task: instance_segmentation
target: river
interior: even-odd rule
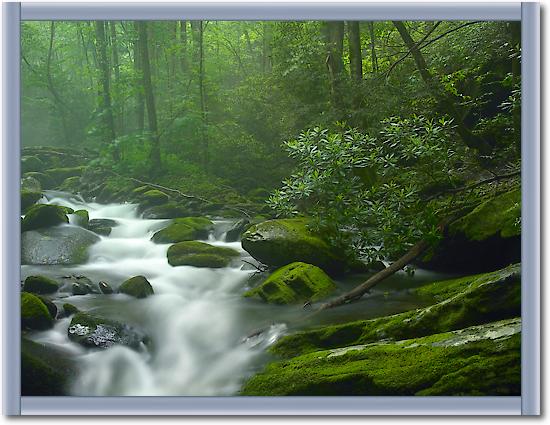
[[[53,299],[59,310],[64,303],[71,303],[81,310],[119,321],[138,328],[150,337],[150,343],[139,352],[121,345],[102,350],[90,350],[70,341],[67,336],[70,318],[58,319],[53,329],[28,334],[32,340],[60,349],[74,357],[80,370],[71,387],[71,394],[84,396],[163,395],[223,396],[237,394],[245,379],[263,367],[270,358],[266,349],[282,335],[311,325],[361,319],[396,313],[428,304],[427,300],[419,299],[410,289],[435,280],[450,277],[418,269],[413,277],[400,272],[358,302],[351,305],[327,311],[308,320],[308,312],[300,306],[275,306],[265,304],[258,300],[243,298],[242,293],[251,287],[255,268],[242,261],[255,262],[241,247],[240,242],[228,243],[224,241],[225,233],[235,220],[214,219],[215,228],[206,242],[235,249],[241,253],[241,258],[228,267],[220,269],[199,268],[187,266],[173,267],[168,264],[166,254],[169,245],[153,243],[150,239],[154,232],[166,226],[171,220],[141,219],[137,204],[98,204],[67,193],[51,191],[45,193],[49,203],[87,210],[91,219],[108,218],[119,222],[108,237],[103,237],[89,249],[89,258],[86,264],[68,266],[52,265],[22,265],[22,280],[31,275],[44,275],[59,280],[62,276],[83,275],[95,282],[106,281],[115,289],[130,276],[144,275],[152,285],[155,295],[144,299],[136,299],[123,294],[93,294],[73,296],[69,284],[62,288]],[[366,275],[357,275],[338,282],[339,292],[344,292],[365,279]]]

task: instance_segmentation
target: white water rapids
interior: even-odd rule
[[[28,335],[31,339],[67,352],[76,359],[79,371],[73,382],[71,394],[86,396],[165,395],[221,396],[237,394],[245,379],[262,368],[268,359],[266,348],[285,332],[313,324],[301,319],[308,314],[299,306],[275,306],[242,297],[242,293],[249,288],[249,278],[254,270],[246,270],[243,260],[254,261],[241,247],[240,242],[226,243],[223,236],[233,221],[227,220],[214,221],[215,229],[207,243],[230,247],[241,252],[241,258],[228,267],[220,269],[199,268],[187,266],[173,267],[168,264],[166,254],[169,245],[155,244],[150,240],[154,232],[166,226],[170,220],[149,220],[140,218],[135,204],[102,204],[84,202],[81,198],[59,192],[47,192],[48,202],[88,211],[90,218],[114,219],[118,224],[108,237],[103,237],[89,249],[88,263],[72,266],[22,265],[22,278],[31,275],[45,275],[57,279],[69,275],[84,275],[96,283],[101,280],[107,281],[115,291],[122,282],[133,276],[144,275],[154,288],[154,295],[144,299],[138,299],[121,294],[91,294],[80,296],[61,290],[53,300],[61,311],[63,303],[71,303],[81,310],[130,325],[148,335],[150,342],[139,352],[121,345],[99,350],[90,350],[70,341],[67,336],[70,318],[58,319],[53,329]],[[407,289],[442,276],[420,270],[413,279],[402,272],[389,279],[382,290],[375,289],[359,303],[324,312],[315,318],[315,324],[347,321],[390,314],[417,307],[422,303]],[[354,276],[338,282],[339,292],[348,290],[363,280],[366,276]]]

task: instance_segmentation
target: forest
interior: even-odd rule
[[[24,21],[21,28],[21,263],[22,395],[517,395],[521,387],[520,355],[521,323],[521,51],[519,22],[484,21]]]

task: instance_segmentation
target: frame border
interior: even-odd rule
[[[4,281],[3,292],[4,321],[3,346],[4,391],[3,410],[5,415],[73,415],[78,414],[133,415],[366,415],[390,414],[395,415],[464,415],[540,414],[540,117],[539,3],[511,3],[284,3],[47,3],[4,3],[4,69],[3,218]],[[20,397],[20,328],[19,285],[5,284],[20,280],[20,212],[18,182],[20,175],[20,20],[93,20],[97,19],[170,20],[179,18],[193,19],[256,20],[322,19],[327,20],[365,19],[374,20],[394,19],[399,20],[522,20],[522,28],[522,322],[522,397],[146,397],[146,404],[143,397]]]

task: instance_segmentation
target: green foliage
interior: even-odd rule
[[[349,254],[359,253],[371,261],[394,257],[420,239],[437,240],[438,209],[435,203],[429,203],[422,199],[422,191],[433,184],[454,186],[458,178],[464,150],[455,144],[452,123],[442,118],[437,121],[415,116],[408,119],[393,118],[385,121],[385,126],[376,139],[354,129],[334,132],[317,127],[304,132],[296,139],[285,143],[288,154],[298,162],[298,168],[291,178],[284,181],[281,189],[275,191],[269,202],[281,216],[291,216],[301,213],[315,217],[314,227],[331,236],[332,243],[347,250]]]

